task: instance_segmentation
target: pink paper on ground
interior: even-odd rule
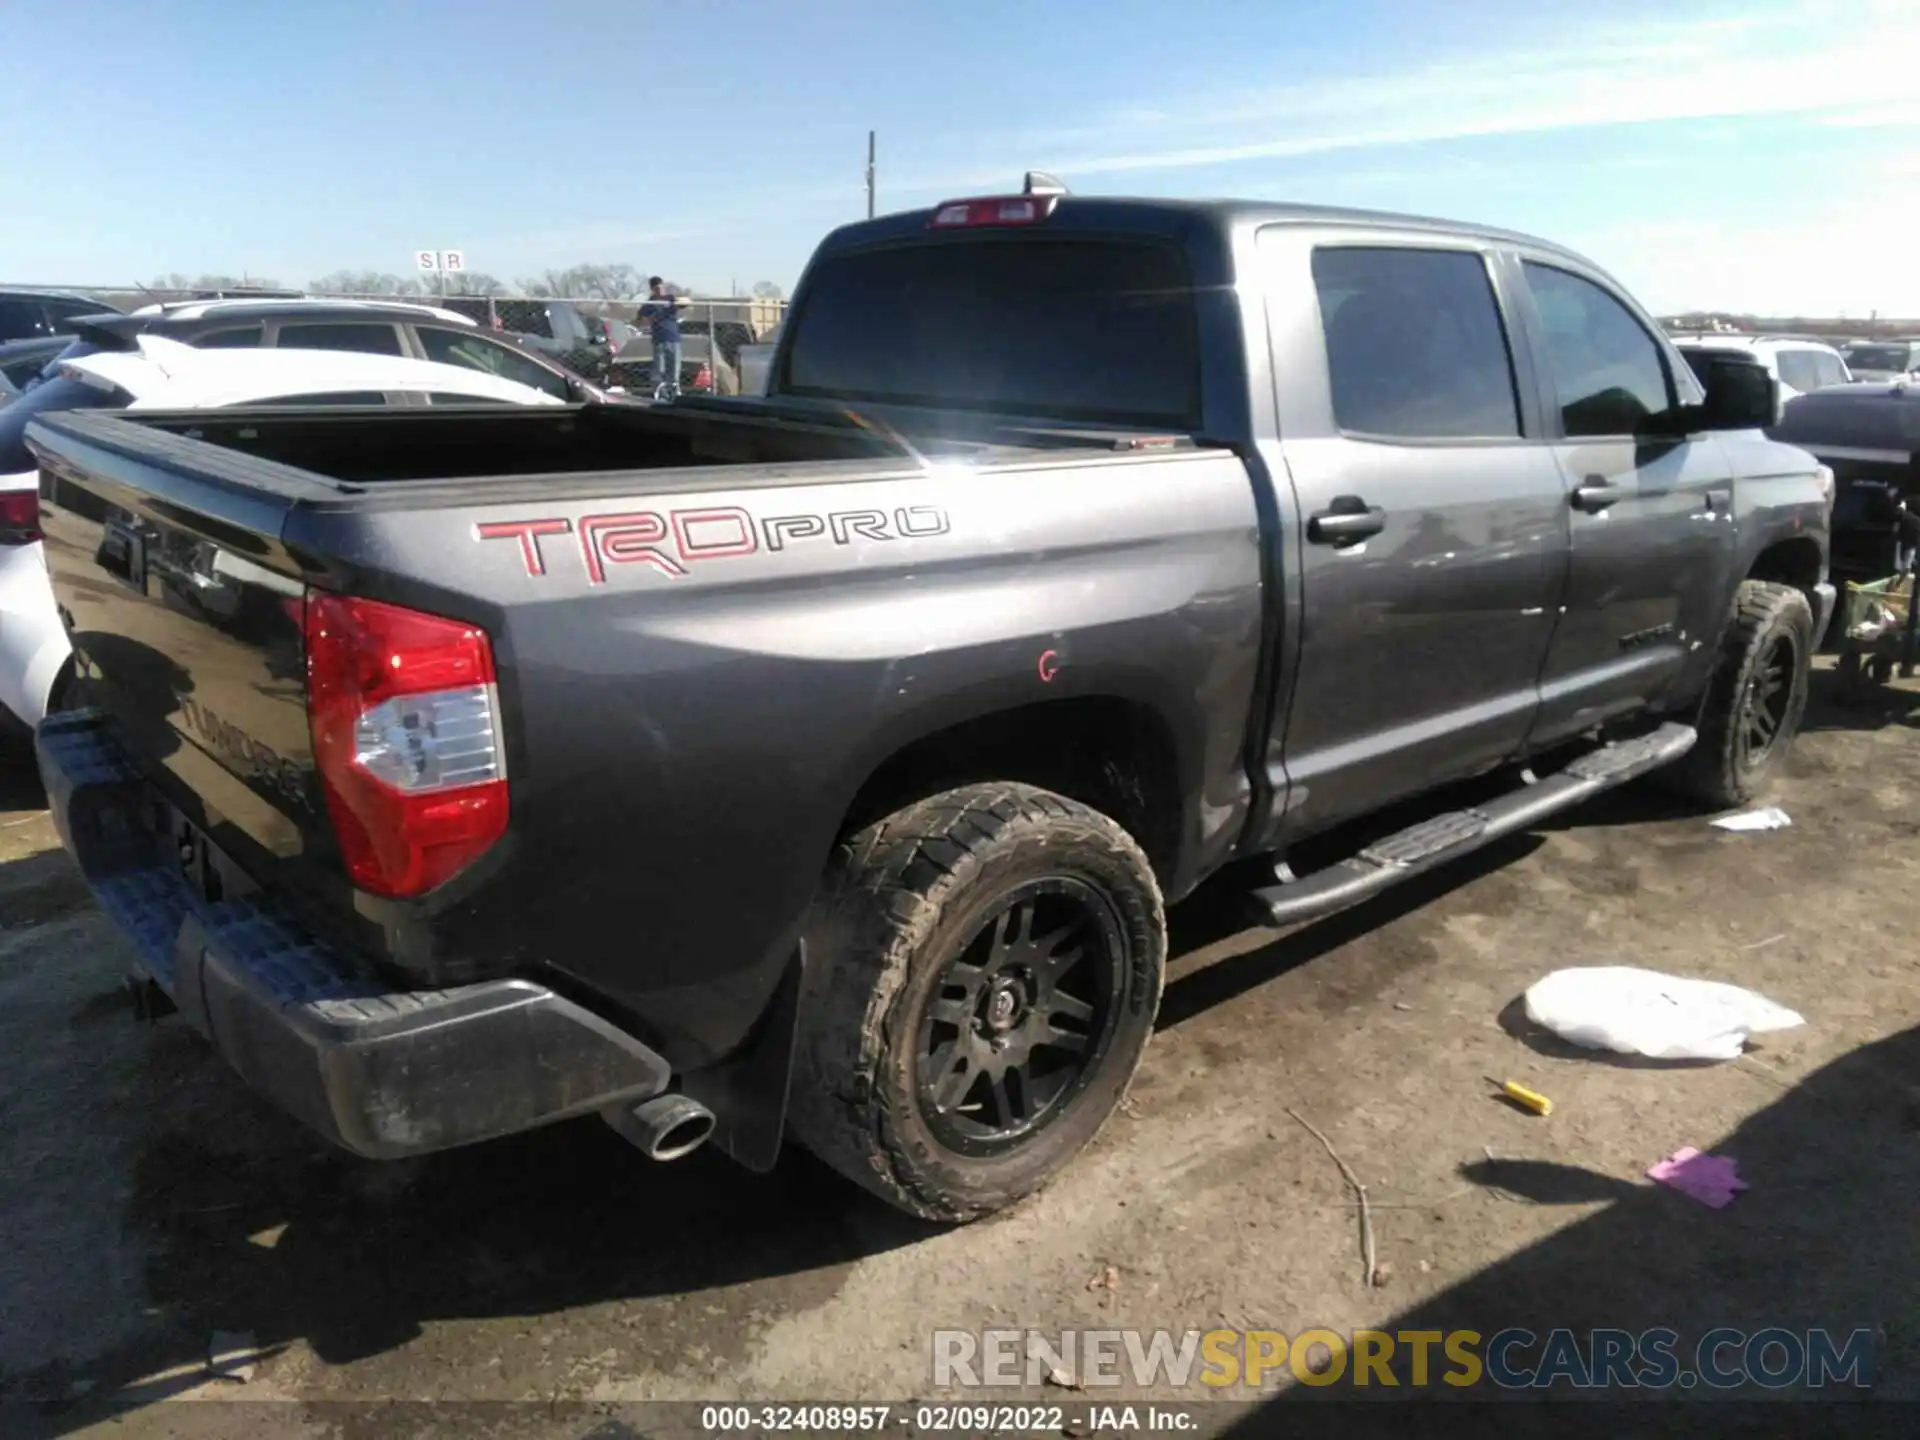
[[[1651,1179],[1675,1189],[1711,1208],[1723,1208],[1731,1201],[1735,1193],[1750,1187],[1737,1175],[1737,1162],[1729,1157],[1704,1155],[1694,1147],[1682,1147],[1669,1157],[1653,1166],[1646,1172]]]

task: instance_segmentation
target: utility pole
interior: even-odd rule
[[[867,198],[867,218],[871,219],[875,217],[876,153],[876,132],[870,130],[867,162],[865,175]]]

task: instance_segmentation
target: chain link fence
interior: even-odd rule
[[[219,290],[87,285],[44,287],[99,300],[104,308],[128,313],[147,306],[216,299],[329,299],[431,307],[459,314],[481,326],[551,342],[559,359],[596,382],[633,389],[651,385],[652,342],[637,313],[644,299],[583,296],[380,294],[240,287]],[[744,348],[767,343],[785,316],[786,301],[757,297],[688,297],[679,298],[684,382],[721,393],[740,393]]]

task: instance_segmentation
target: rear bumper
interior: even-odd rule
[[[56,826],[104,909],[129,936],[147,972],[247,1083],[335,1143],[364,1156],[389,1159],[468,1144],[656,1095],[670,1082],[668,1063],[639,1041],[553,991],[526,980],[499,980],[427,992],[395,990],[356,974],[342,956],[249,899],[206,904],[191,889],[150,823],[153,795],[92,713],[55,715],[38,732],[39,763]]]

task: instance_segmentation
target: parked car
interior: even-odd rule
[[[784,322],[774,327],[763,341],[742,346],[739,352],[739,368],[740,394],[757,396],[766,394],[770,385],[772,360],[777,348]]]
[[[1886,382],[1906,378],[1920,372],[1920,339],[1854,341],[1845,351],[1847,362],[1855,378],[1865,381]]]
[[[45,337],[69,332],[73,318],[112,310],[113,306],[74,292],[0,288],[0,343]]]
[[[1816,340],[1794,336],[1706,334],[1674,337],[1681,354],[1691,365],[1702,351],[1741,351],[1756,359],[1778,383],[1782,403],[1797,396],[1852,381],[1847,361],[1831,346]]]
[[[1776,439],[1801,447],[1831,468],[1838,482],[1832,517],[1832,567],[1836,578],[1860,582],[1884,579],[1906,567],[1908,542],[1900,508],[1904,501],[1920,512],[1920,386],[1890,386],[1883,380],[1829,389],[1789,402],[1778,425],[1768,433]]]
[[[739,375],[723,356],[715,356],[712,338],[705,334],[690,334],[683,329],[681,345],[680,386],[682,393],[733,396],[741,391]],[[639,331],[625,346],[612,363],[608,374],[609,383],[628,393],[651,394],[655,388],[652,341],[645,331]]]
[[[265,352],[196,349],[158,336],[143,335],[132,351],[104,351],[60,362],[60,373],[0,409],[0,710],[31,726],[58,704],[67,676],[70,647],[55,610],[39,541],[37,474],[23,438],[32,419],[67,409],[193,410],[260,404],[283,406],[401,406],[490,403],[521,406],[560,405],[556,396],[469,366],[357,354],[293,349]]]
[[[0,345],[0,394],[17,393],[26,389],[72,341],[70,336],[61,334],[8,342]]]
[[[76,323],[77,335],[61,358],[76,358],[102,350],[132,349],[141,335],[157,335],[202,348],[323,349],[466,365],[540,390],[558,400],[592,402],[606,399],[604,392],[586,378],[514,335],[484,332],[470,317],[444,308],[398,301],[353,301],[326,299],[230,299],[149,306],[125,316],[89,317]]]
[[[608,382],[607,369],[611,359],[632,334],[632,327],[623,321],[588,314],[570,301],[512,297],[446,297],[439,303],[496,332],[507,332],[524,345],[605,386]]]
[[[822,242],[797,290],[768,398],[483,415],[48,416],[35,422],[48,561],[92,706],[41,726],[39,761],[59,831],[165,996],[255,1087],[363,1156],[414,1155],[596,1111],[657,1159],[713,1141],[748,1166],[770,1167],[787,1135],[903,1210],[951,1222],[1000,1210],[1060,1170],[1118,1106],[1153,1028],[1167,954],[1164,907],[1236,859],[1273,864],[1247,901],[1278,926],[1328,915],[1655,768],[1716,807],[1748,802],[1779,773],[1805,703],[1811,639],[1834,603],[1825,572],[1829,477],[1806,452],[1765,439],[1776,387],[1758,364],[1726,364],[1704,389],[1642,308],[1590,261],[1540,239],[1472,226],[1294,205],[1077,198],[1036,184],[841,228]],[[226,577],[246,626],[209,612],[150,567],[186,550]],[[1488,796],[1461,810],[1440,786],[1483,775]]]

